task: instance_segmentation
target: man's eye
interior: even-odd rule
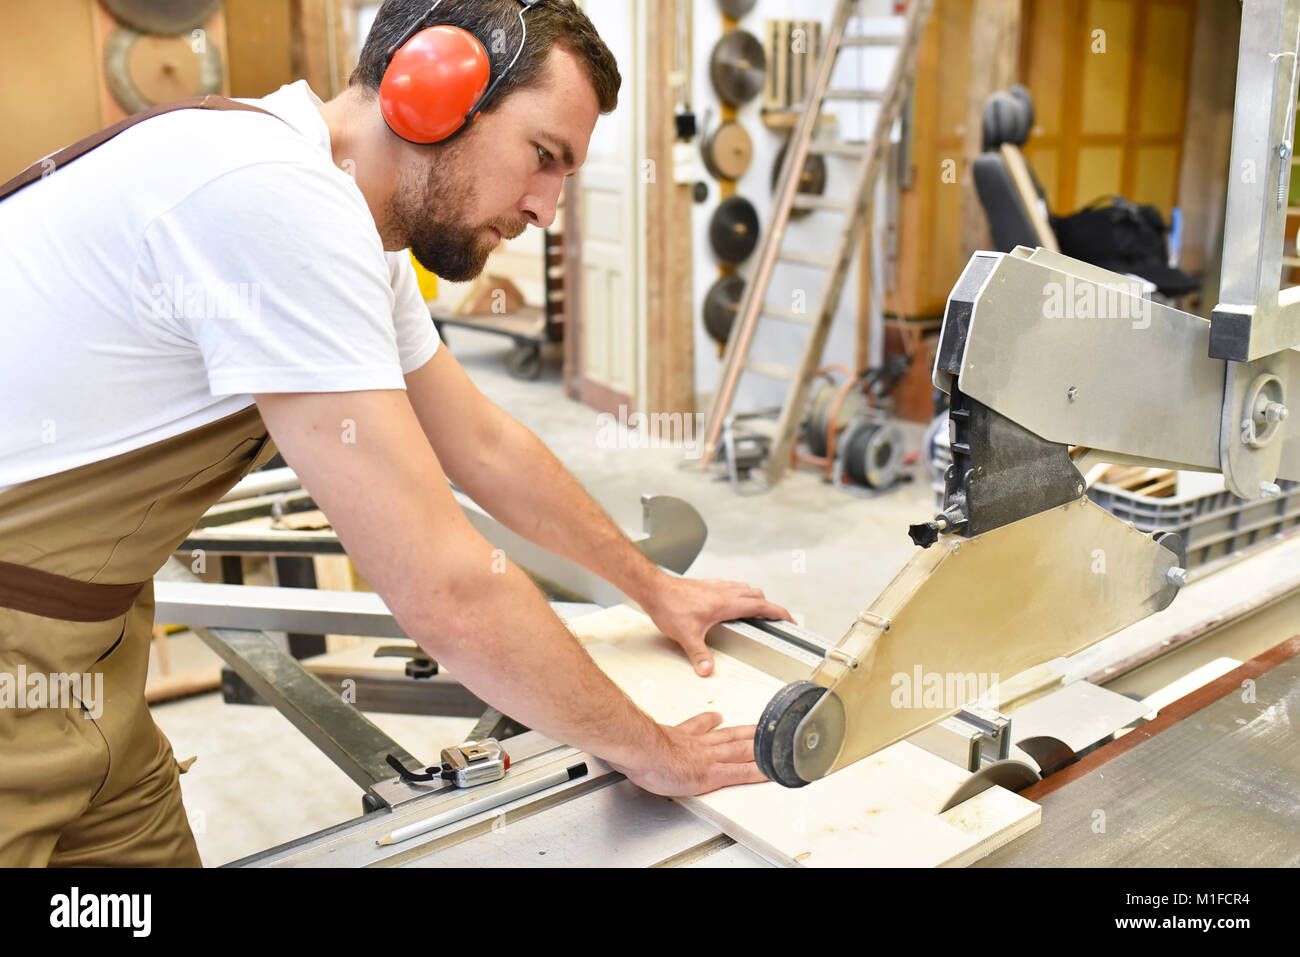
[[[553,154],[550,153],[544,148],[540,146],[537,147],[539,158],[544,165],[554,159]]]

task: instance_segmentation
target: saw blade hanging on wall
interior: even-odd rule
[[[725,15],[737,20],[741,18],[753,10],[757,3],[757,0],[719,0],[719,6]]]
[[[221,0],[103,0],[104,4],[120,22],[142,32],[156,34],[173,34],[186,33],[207,21],[220,7]]]
[[[746,283],[743,277],[733,274],[721,277],[712,286],[706,296],[703,311],[703,317],[706,331],[717,343],[726,344],[741,301],[743,297]]]
[[[753,155],[753,141],[747,130],[739,122],[729,121],[722,124],[710,133],[703,144],[702,152],[705,165],[711,175],[720,180],[738,180],[749,168]]]
[[[710,223],[710,242],[716,256],[721,262],[731,265],[736,265],[747,260],[757,247],[760,236],[760,224],[758,214],[752,203],[742,197],[734,196],[723,201],[715,211]]]
[[[122,108],[128,113],[139,112],[159,103],[219,92],[222,84],[222,65],[220,51],[209,37],[197,50],[189,35],[163,36],[141,33],[119,25],[105,43],[104,66],[107,85]]]
[[[713,49],[710,64],[711,78],[718,95],[727,103],[737,106],[746,104],[763,90],[766,67],[766,56],[762,45],[756,37],[744,30],[737,29],[725,33]]]
[[[798,192],[802,194],[818,196],[824,195],[827,187],[827,166],[824,156],[811,152],[807,156],[802,174],[799,181]],[[781,147],[774,163],[772,171],[772,190],[775,195],[787,152],[788,142]],[[793,208],[790,215],[792,219],[801,219],[810,214],[812,210]]]

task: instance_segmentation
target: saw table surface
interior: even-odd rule
[[[1027,790],[1026,794],[1042,804],[1044,823],[1038,830],[980,861],[986,866],[1153,867],[1300,867],[1300,736],[1293,730],[1300,725],[1300,638],[1293,638],[1163,709],[1160,717]]]

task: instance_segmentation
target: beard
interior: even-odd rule
[[[391,206],[389,221],[420,264],[436,275],[450,282],[465,282],[475,279],[484,271],[488,258],[499,241],[490,233],[489,224],[468,225],[465,210],[474,208],[477,194],[473,176],[458,175],[458,143],[451,143],[439,150],[421,178],[418,171],[404,177]],[[526,224],[517,226],[495,225],[504,238],[514,238],[526,228]]]

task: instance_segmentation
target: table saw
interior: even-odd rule
[[[704,798],[672,801],[643,792],[594,757],[515,727],[459,686],[452,675],[404,667],[418,656],[377,595],[198,583],[173,565],[156,582],[159,620],[188,622],[266,702],[276,706],[359,786],[365,813],[348,822],[235,862],[241,866],[720,866],[963,865],[981,860],[1016,862],[1018,854],[1046,854],[1040,833],[1066,826],[1051,809],[1081,787],[1110,778],[1105,769],[1039,797],[1033,788],[1046,787],[1163,716],[1158,707],[1099,686],[1139,670],[1178,635],[1188,647],[1255,613],[1257,605],[1300,600],[1300,538],[1286,538],[1187,587],[1186,600],[1082,655],[1043,665],[1002,684],[995,702],[983,699],[870,758],[801,790],[771,784],[729,789]],[[737,622],[720,625],[709,635],[720,665],[714,678],[698,679],[683,655],[610,586],[563,560],[538,550],[518,557],[551,592],[565,596],[552,605],[606,671],[657,719],[669,721],[716,707],[732,722],[752,721],[775,690],[815,669],[834,642],[784,622]],[[470,738],[500,735],[513,763],[505,780],[468,790],[403,782],[386,759],[419,769],[431,755],[414,756],[369,722],[358,708],[484,716]],[[1210,796],[1234,774],[1270,782],[1268,794],[1300,794],[1300,759],[1282,721],[1255,723],[1272,750],[1248,749],[1200,786]],[[643,551],[684,571],[703,543],[704,525],[685,502],[648,496]],[[332,532],[237,532],[209,523],[186,546],[243,553],[337,553]],[[1300,837],[1282,839],[1279,830],[1300,814],[1295,798],[1231,812],[1257,816],[1258,846],[1234,837],[1235,850],[1265,861],[1300,863]],[[374,643],[303,664],[292,659],[264,633],[267,629],[375,635]],[[305,501],[288,472],[257,477],[244,492],[275,492],[228,502],[214,510],[244,515]],[[1260,692],[1252,713],[1293,714],[1296,692],[1289,658],[1276,656],[1275,666],[1259,672]],[[461,807],[471,809],[461,821],[391,848],[374,843],[395,828]],[[585,760],[587,775],[501,806],[498,792]],[[1197,765],[1160,760],[1165,798],[1176,801]],[[1227,845],[1188,834],[1183,845],[1200,849],[1203,861],[1225,863],[1239,858],[1211,856]],[[1252,655],[1291,620],[1286,613],[1251,644],[1215,654]],[[1111,823],[1108,851],[1122,859],[1132,818]],[[463,499],[467,513],[493,542],[510,535]],[[1175,736],[1147,736],[1128,762],[1159,753]],[[1146,804],[1139,837],[1169,818],[1156,804]],[[1044,863],[1084,863],[1087,847],[1043,859]],[[1226,600],[1251,581],[1258,583],[1256,603]],[[408,649],[409,658],[373,658],[377,647]],[[1027,738],[1051,742],[1054,748],[1022,750]],[[1241,795],[1222,791],[1215,799],[1230,807]],[[353,681],[356,709],[346,699],[347,681]]]

